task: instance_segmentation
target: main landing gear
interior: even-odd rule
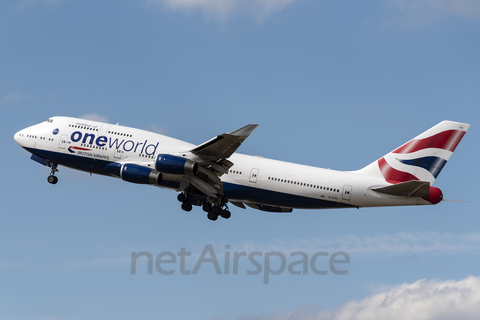
[[[55,172],[58,172],[57,167],[58,165],[54,163],[50,165],[51,167],[51,172],[47,179],[48,182],[52,184],[56,184],[58,181],[58,177],[55,176]]]
[[[207,217],[209,220],[216,221],[220,217],[227,219],[231,218],[231,213],[229,210],[225,200],[223,199],[217,199],[212,202],[208,200],[204,203],[202,207],[203,211],[207,212]],[[192,209],[192,204],[188,200],[188,193],[180,193],[177,197],[178,201],[182,202],[181,208],[185,211],[190,212]]]
[[[184,193],[180,193],[177,197],[178,201],[182,202],[182,203],[181,207],[184,211],[189,212],[192,210],[192,204],[188,202],[188,198],[186,194]]]
[[[231,214],[225,201],[223,199],[219,201],[218,200],[213,203],[207,202],[203,204],[202,208],[206,213],[207,211],[207,218],[210,220],[215,221],[217,220],[219,216],[225,219],[231,218]]]
[[[216,205],[212,206],[212,204],[208,203],[207,203],[203,205],[202,209],[206,212],[207,212],[207,218],[210,220],[215,221],[217,220],[219,216],[225,219],[229,219],[231,217],[231,213],[228,209],[228,207],[226,203],[221,207]],[[224,207],[224,209],[221,208]]]

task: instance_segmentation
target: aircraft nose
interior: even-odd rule
[[[20,145],[22,145],[21,140],[22,140],[21,137],[21,132],[23,131],[17,131],[19,132],[15,133],[14,138],[16,142]]]

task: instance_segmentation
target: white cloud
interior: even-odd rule
[[[386,0],[388,5],[396,11],[400,12],[400,16],[394,21],[407,26],[421,26],[429,23],[433,21],[442,19],[448,17],[452,17],[462,19],[480,19],[480,0]]]
[[[58,5],[65,0],[23,0],[18,4],[16,8],[20,10],[25,10],[38,6],[45,6],[50,7]]]
[[[287,5],[298,0],[146,0],[148,4],[166,6],[172,9],[188,11],[197,10],[201,11],[208,16],[212,16],[221,20],[225,20],[232,14],[240,12],[247,12],[253,15],[257,19],[261,20],[267,17],[274,12],[281,10]]]
[[[166,134],[168,128],[165,126],[161,126],[161,127],[155,124],[154,124],[145,128],[145,130],[157,133],[164,135]]]
[[[101,122],[108,122],[108,117],[104,115],[100,115],[97,113],[88,113],[80,116],[80,118],[88,120],[96,121]]]
[[[309,306],[302,306],[290,312],[242,317],[238,319],[245,320],[295,320],[299,319],[306,320],[348,320],[352,319],[361,320],[382,320],[386,319],[393,320],[399,319],[420,320],[439,320],[455,319],[469,320],[478,319],[480,312],[480,277],[470,276],[459,281],[451,280],[444,281],[430,280],[419,280],[413,283],[406,283],[396,286],[383,292],[373,294],[361,300],[352,300],[341,305],[334,311],[323,310]]]
[[[17,92],[10,92],[5,96],[3,101],[7,104],[19,104],[33,99],[33,96],[29,94],[25,95]]]

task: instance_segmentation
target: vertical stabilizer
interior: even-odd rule
[[[393,184],[413,180],[427,181],[433,183],[463,137],[470,126],[469,124],[449,121],[444,121],[431,128],[383,157],[360,170],[361,173],[382,177],[388,182]]]

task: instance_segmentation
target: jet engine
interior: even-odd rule
[[[128,163],[120,164],[122,163],[112,163],[107,166],[107,170],[113,175],[119,177],[123,180],[128,182],[140,184],[160,185],[162,181],[162,174],[156,170],[146,167],[134,164]]]
[[[159,172],[171,174],[188,175],[197,175],[198,171],[198,164],[194,161],[180,157],[167,154],[159,154],[155,163],[155,169]]]

